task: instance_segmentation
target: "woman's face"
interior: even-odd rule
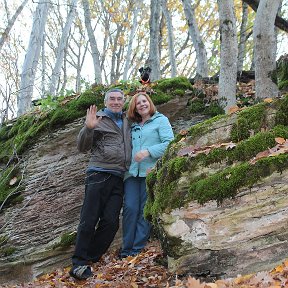
[[[146,97],[143,95],[139,95],[136,100],[136,110],[142,118],[150,114],[150,104]]]

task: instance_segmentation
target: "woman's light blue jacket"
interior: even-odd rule
[[[171,125],[167,117],[162,114],[156,111],[155,113],[149,120],[145,122],[143,126],[138,123],[133,123],[131,126],[132,148],[132,160],[128,175],[127,174],[125,178],[132,176],[146,177],[147,173],[147,169],[152,168],[155,164],[158,158],[162,156],[170,141],[174,139],[174,137]],[[151,155],[140,162],[136,162],[134,158],[135,154],[140,151],[147,149]]]

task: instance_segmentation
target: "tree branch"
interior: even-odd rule
[[[275,20],[275,24],[278,28],[287,33],[288,33],[288,21],[281,17],[277,15]],[[243,2],[247,3],[256,13],[259,3],[259,1],[257,0],[243,0]]]

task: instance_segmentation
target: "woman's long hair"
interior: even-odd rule
[[[134,122],[138,122],[138,123],[142,121],[142,117],[140,115],[136,110],[136,107],[137,97],[142,95],[146,97],[146,98],[150,104],[150,110],[149,112],[150,116],[154,115],[155,111],[156,113],[156,108],[150,97],[147,93],[143,92],[139,92],[132,97],[129,103],[128,111],[127,113],[128,119]]]

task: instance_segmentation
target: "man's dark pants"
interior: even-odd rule
[[[73,265],[87,265],[91,261],[96,263],[107,250],[112,242],[119,227],[119,216],[122,205],[123,197],[123,179],[112,174],[101,172],[88,172],[86,178],[84,203],[83,204],[80,217],[80,223],[78,227],[75,251],[72,260]]]

